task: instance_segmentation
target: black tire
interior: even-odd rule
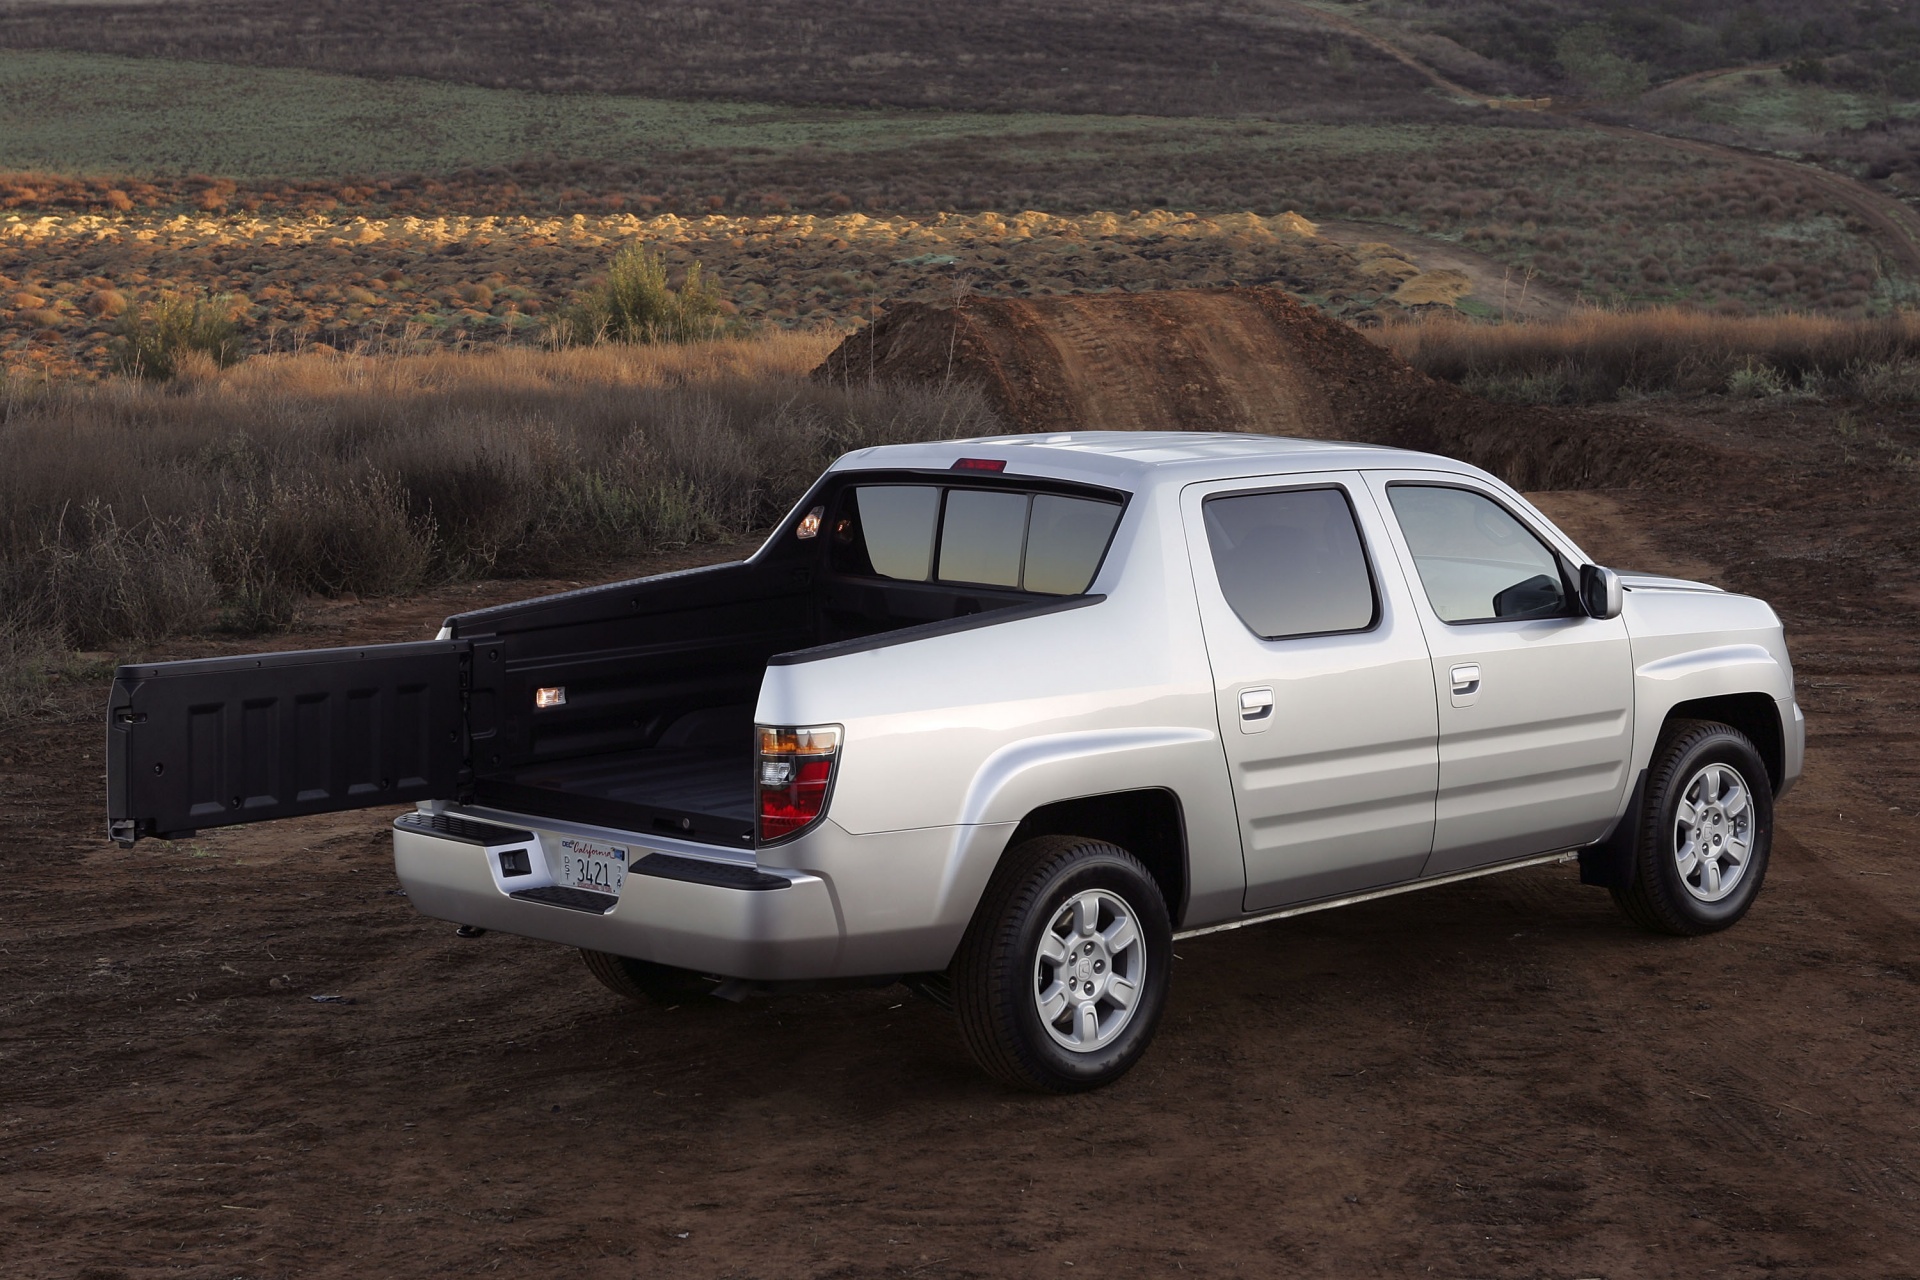
[[[606,987],[629,1000],[667,1005],[678,1005],[697,1001],[711,995],[721,981],[717,977],[654,962],[582,949],[580,953],[589,971]]]
[[[1161,890],[1142,864],[1122,848],[1081,837],[1049,836],[1027,841],[1007,852],[989,885],[949,971],[954,1006],[966,1045],[979,1065],[993,1077],[1014,1087],[1057,1093],[1083,1092],[1113,1082],[1133,1066],[1149,1044],[1162,1014],[1170,979],[1172,930]],[[1109,1040],[1079,1052],[1058,1041],[1044,1023],[1039,1006],[1042,935],[1067,920],[1075,900],[1091,900],[1094,894],[1110,906],[1116,898],[1134,921],[1140,953],[1132,957],[1116,942],[1109,974],[1103,967],[1098,999],[1118,1021]],[[1108,1003],[1127,986],[1122,966],[1144,966],[1124,1018]],[[1069,1034],[1080,1029],[1075,1006],[1063,1006]],[[1081,937],[1069,923],[1065,944],[1071,957]],[[1066,971],[1049,961],[1053,982],[1063,982]]]
[[[1613,890],[1613,899],[1630,920],[1649,931],[1678,936],[1694,936],[1726,929],[1744,916],[1761,890],[1769,859],[1773,826],[1773,794],[1765,764],[1752,742],[1735,728],[1715,722],[1677,719],[1667,726],[1649,769],[1629,888]],[[1703,900],[1702,871],[1683,876],[1681,861],[1681,804],[1703,771],[1714,764],[1733,771],[1747,799],[1747,856],[1737,882],[1716,901]],[[1717,832],[1720,824],[1737,825],[1741,815],[1715,813],[1710,820]]]

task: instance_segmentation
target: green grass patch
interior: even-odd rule
[[[597,94],[553,94],[481,88],[414,79],[379,79],[317,72],[45,51],[0,50],[0,169],[145,175],[196,172],[236,178],[320,178],[411,170],[441,172],[543,156],[630,162],[691,151],[740,148],[860,150],[889,149],[940,138],[1149,130],[1171,142],[1196,130],[1195,120],[1015,113],[807,109],[750,103],[688,102]],[[1202,134],[1231,127],[1223,121],[1197,125]],[[1034,154],[1051,153],[1056,144],[1042,140]]]
[[[1797,81],[1776,70],[1755,70],[1711,79],[1690,93],[1677,105],[1680,112],[1702,123],[1728,128],[1753,141],[1788,146],[1841,130],[1853,130],[1890,118],[1920,116],[1920,103]]]

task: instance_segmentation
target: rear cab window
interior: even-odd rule
[[[1068,596],[1085,594],[1100,566],[1123,508],[1117,499],[1008,488],[930,483],[854,484],[842,493],[828,525],[831,566],[838,573],[903,582],[983,587],[1041,595]]]

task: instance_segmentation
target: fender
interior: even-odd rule
[[[1215,731],[1181,724],[1093,730],[1038,736],[1004,746],[986,757],[970,782],[963,804],[961,822],[971,826],[1016,823],[1041,806],[1064,800],[1134,789],[1162,789],[1173,792],[1185,817],[1187,849],[1187,915],[1190,920],[1224,918],[1238,912],[1246,881],[1233,795]]]
[[[1684,702],[1732,694],[1765,694],[1781,707],[1793,703],[1792,679],[1768,648],[1755,643],[1738,643],[1682,652],[1641,664],[1634,669],[1635,727],[1634,755],[1630,775],[1648,768],[1662,726],[1673,707]],[[1782,724],[1783,737],[1789,735],[1793,726]]]
[[[1203,729],[1183,726],[1148,726],[1084,731],[1041,736],[1009,744],[990,754],[975,774],[963,804],[960,821],[966,825],[1017,820],[1041,804],[1078,795],[1129,789],[1139,786],[1169,785],[1154,778],[1163,749],[1187,747],[1203,747],[1216,742],[1216,735]],[[1063,790],[1046,782],[1063,774],[1075,779]],[[1212,764],[1213,753],[1208,751],[1203,759]]]

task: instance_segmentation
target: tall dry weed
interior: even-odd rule
[[[1598,402],[1639,394],[1684,393],[1782,394],[1790,391],[1857,396],[1874,402],[1914,397],[1920,364],[1920,316],[1910,312],[1860,321],[1793,313],[1739,318],[1667,308],[1633,311],[1586,311],[1559,322],[1490,325],[1452,318],[1427,319],[1386,326],[1368,333],[1424,372],[1497,398],[1536,402]]]
[[[761,529],[782,514],[834,456],[869,444],[996,432],[1000,424],[973,388],[832,387],[804,377],[832,343],[827,335],[786,335],[748,342],[364,358],[321,355],[259,357],[215,376],[160,386],[133,379],[55,386],[0,401],[0,613],[70,646],[96,648],[218,626],[254,631],[284,625],[308,595],[397,594],[452,577],[573,573],[614,558]]]

